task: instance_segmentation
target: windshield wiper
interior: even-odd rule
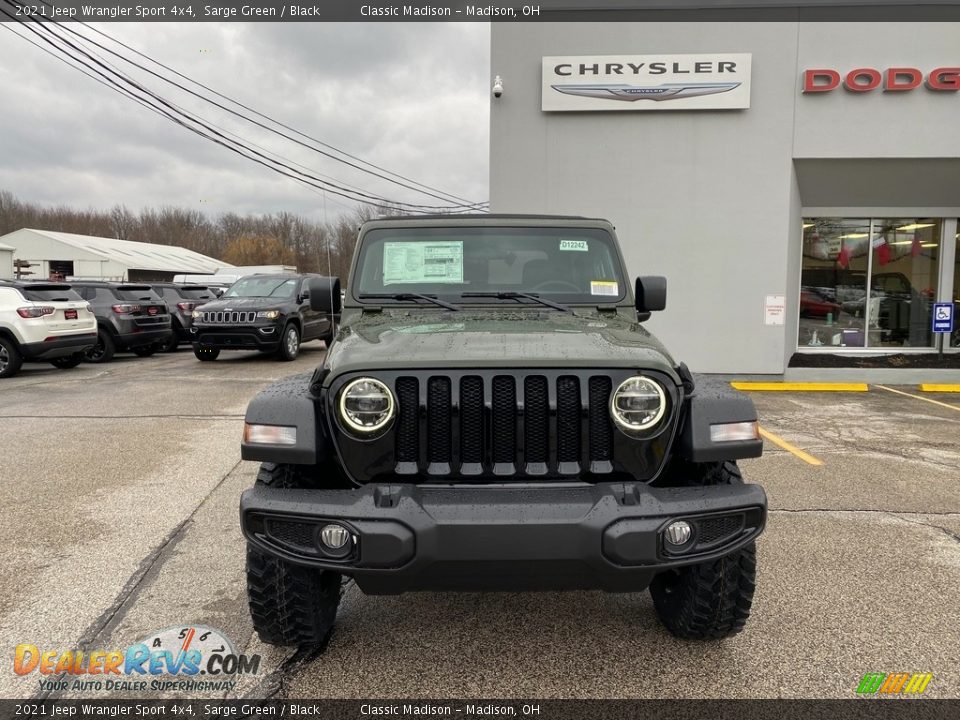
[[[360,300],[367,299],[391,299],[401,301],[420,300],[424,300],[451,310],[458,311],[462,309],[461,307],[439,299],[434,295],[415,293],[379,294],[362,293],[358,296]]]
[[[485,298],[508,299],[518,300],[522,298],[532,300],[543,305],[567,312],[574,312],[571,308],[556,302],[542,298],[538,294],[521,292],[508,291],[506,292],[478,292],[462,293],[460,297],[467,298]]]

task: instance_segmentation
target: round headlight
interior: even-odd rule
[[[359,378],[346,385],[340,393],[339,405],[340,417],[349,430],[364,434],[374,433],[385,428],[393,418],[395,409],[394,398],[388,387],[381,381],[371,378]]]
[[[622,383],[611,396],[611,415],[618,426],[627,433],[636,433],[646,431],[657,425],[666,413],[666,395],[660,384],[649,378],[637,376],[629,378]]]

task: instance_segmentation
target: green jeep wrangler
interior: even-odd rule
[[[345,299],[336,278],[314,278],[309,293],[313,309],[343,318],[321,367],[270,386],[254,398],[246,411],[242,458],[263,462],[255,485],[241,496],[241,524],[247,543],[248,600],[254,626],[266,643],[307,647],[321,646],[334,624],[344,575],[369,595],[411,591],[581,589],[635,592],[649,587],[658,616],[669,631],[682,638],[722,638],[741,631],[749,614],[755,585],[755,541],[766,523],[766,496],[760,485],[744,484],[735,461],[763,451],[753,401],[721,385],[695,390],[693,376],[641,324],[666,304],[666,280],[650,276],[629,283],[613,226],[605,220],[549,216],[481,215],[392,218],[366,222],[360,231]]]

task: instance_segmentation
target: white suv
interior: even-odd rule
[[[88,303],[66,284],[33,282],[0,281],[0,378],[10,377],[18,373],[24,361],[48,361],[58,368],[73,368],[83,360],[83,352],[93,346],[97,338],[97,321]]]

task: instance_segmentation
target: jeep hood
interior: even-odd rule
[[[323,366],[329,370],[326,382],[343,373],[412,368],[503,368],[528,367],[559,368],[623,367],[659,370],[668,374],[676,381],[675,363],[660,342],[638,323],[612,313],[600,313],[577,308],[576,314],[553,311],[496,309],[483,312],[409,311],[386,310],[382,313],[355,315],[342,326]]]

